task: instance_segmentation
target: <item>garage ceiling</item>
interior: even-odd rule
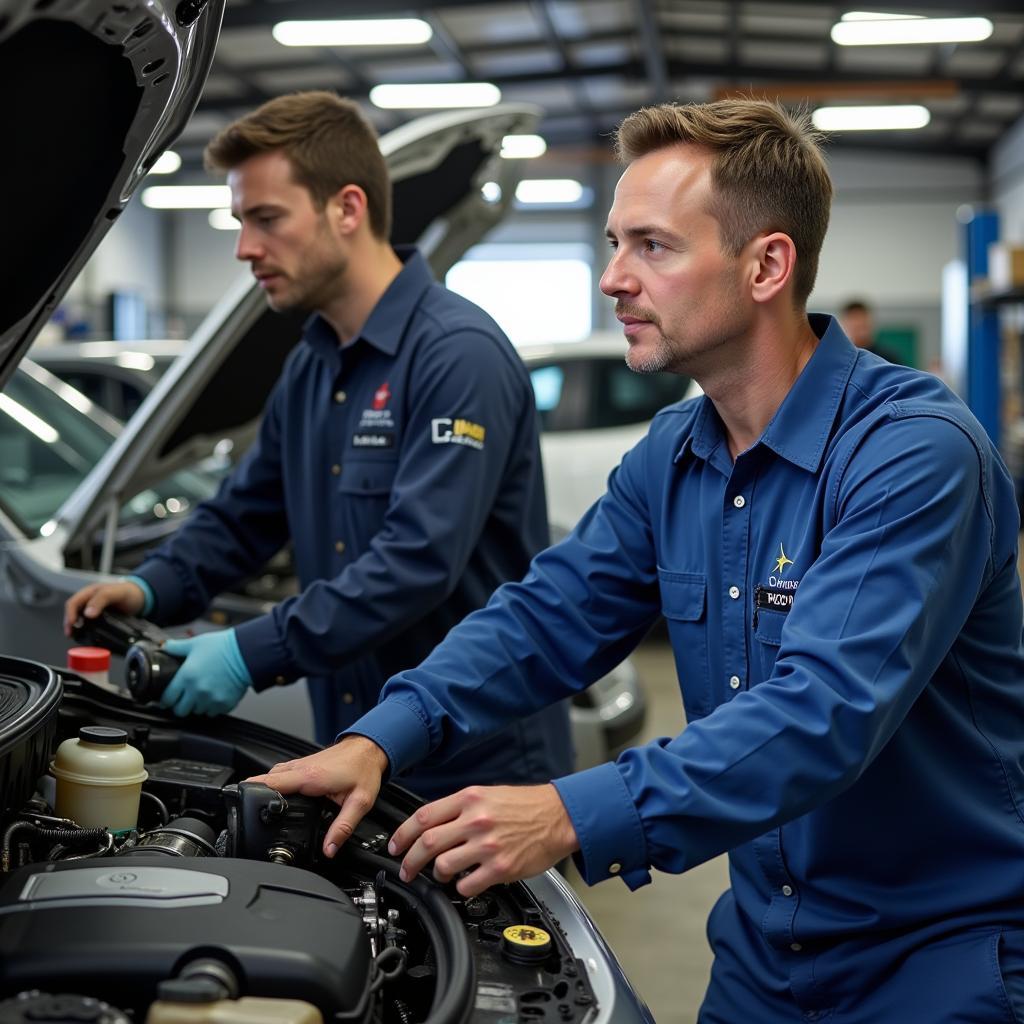
[[[923,103],[932,112],[931,124],[917,131],[836,133],[829,144],[836,147],[960,155],[983,159],[992,143],[1024,112],[1024,8],[1020,0],[976,4],[960,2],[882,6],[886,12],[939,16],[987,16],[994,22],[994,34],[982,43],[920,46],[839,47],[829,39],[832,25],[858,4],[738,0],[451,0],[439,5],[396,0],[229,0],[214,68],[196,114],[178,145],[186,173],[199,167],[203,145],[221,125],[275,95],[299,89],[329,88],[359,100],[381,132],[407,120],[414,112],[379,111],[367,100],[371,86],[388,82],[489,81],[501,87],[503,100],[536,103],[546,111],[540,129],[552,149],[602,160],[611,155],[607,135],[624,116],[641,105],[667,100],[702,101],[740,93],[779,97],[788,104],[813,107],[825,103]],[[272,38],[271,27],[280,20],[416,16],[429,22],[434,34],[428,43],[409,47],[283,47]]]

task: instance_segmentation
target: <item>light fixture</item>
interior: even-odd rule
[[[210,209],[228,206],[231,200],[230,187],[225,186],[152,186],[142,190],[142,201],[145,206],[156,209]]]
[[[180,167],[182,162],[180,156],[175,152],[171,150],[167,150],[161,155],[150,169],[149,173],[154,174],[170,174],[176,172]]]
[[[273,26],[272,35],[277,42],[286,46],[362,46],[415,45],[425,43],[431,39],[433,33],[429,24],[421,19],[409,18],[377,19],[283,21]]]
[[[583,195],[582,185],[578,181],[571,179],[525,179],[520,181],[516,189],[516,198],[520,203],[531,204],[571,204],[579,202]]]
[[[543,137],[533,134],[524,134],[520,135],[507,135],[503,138],[500,153],[500,157],[508,159],[529,159],[541,156],[547,149],[547,144]]]
[[[990,20],[980,17],[958,18],[934,18],[899,16],[885,16],[874,20],[844,19],[831,28],[831,38],[836,44],[846,46],[931,44],[942,43],[975,42],[986,39],[993,33],[993,25]]]
[[[488,107],[496,105],[501,99],[501,92],[494,84],[481,82],[454,83],[382,84],[370,89],[369,98],[375,106],[385,109],[419,109]]]
[[[887,105],[883,106],[848,106],[820,107],[813,112],[812,121],[815,127],[822,131],[919,129],[930,123],[930,113],[925,107],[918,105]]]
[[[235,218],[230,209],[221,207],[211,210],[208,215],[208,222],[211,227],[218,230],[231,231],[237,231],[240,226],[239,221]]]
[[[496,203],[500,201],[502,197],[502,188],[497,182],[489,181],[482,184],[481,191],[484,199],[489,203]]]

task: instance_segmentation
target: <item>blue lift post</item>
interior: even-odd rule
[[[998,213],[985,211],[974,213],[964,225],[964,251],[966,255],[968,287],[972,289],[968,306],[968,329],[966,371],[966,399],[969,407],[987,431],[994,444],[998,447],[1000,442],[1001,415],[1000,370],[1000,321],[998,309],[978,299],[973,289],[975,282],[988,278],[988,246],[999,239]]]

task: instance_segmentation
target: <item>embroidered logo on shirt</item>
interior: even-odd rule
[[[775,572],[780,574],[784,573],[786,566],[793,564],[793,560],[787,557],[784,551],[782,542],[780,542],[779,551],[779,555],[776,561]]]
[[[387,380],[375,391],[372,406],[372,410],[383,410],[386,406],[391,396],[391,392]]]
[[[463,418],[436,418],[431,421],[431,441],[435,444],[455,444],[467,446],[480,450],[484,449],[485,427]]]

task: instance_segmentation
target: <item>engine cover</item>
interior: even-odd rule
[[[28,989],[76,992],[101,998],[116,992],[118,1004],[142,1009],[155,999],[157,983],[177,975],[184,965],[203,956],[221,960],[239,977],[240,995],[303,999],[319,1007],[325,1019],[363,1007],[370,980],[371,950],[358,909],[333,883],[300,868],[230,858],[175,859],[144,854],[113,859],[28,866],[14,873],[0,891],[0,995],[7,996]]]

